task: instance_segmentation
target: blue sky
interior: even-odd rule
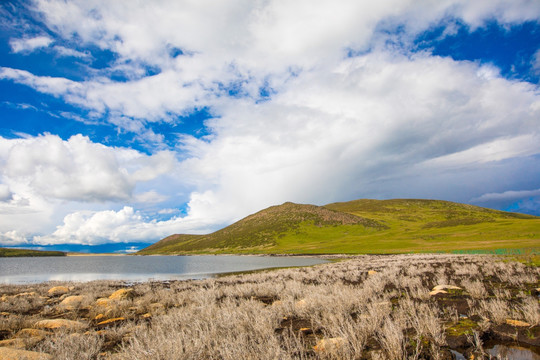
[[[381,2],[329,1],[228,0],[217,3],[172,1],[132,3],[128,1],[3,1],[0,9],[0,245],[87,251],[132,251],[173,233],[207,233],[263,208],[288,201],[319,204],[363,198],[433,198],[540,215],[540,91],[540,4],[528,1],[421,1],[389,0]]]

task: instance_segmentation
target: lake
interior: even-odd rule
[[[223,256],[202,255],[198,256],[81,256],[0,258],[0,283],[9,284],[15,284],[36,283],[50,281],[81,281],[104,280],[123,280],[135,282],[151,280],[179,280],[208,278],[223,273],[254,270],[279,267],[308,266],[327,262],[326,260],[310,257],[240,256]]]

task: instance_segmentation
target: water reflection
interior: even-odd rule
[[[23,283],[35,283],[49,281],[77,281],[110,280],[144,281],[149,280],[178,280],[207,278],[220,273],[255,270],[274,267],[307,266],[327,262],[319,258],[301,257],[241,256],[204,256],[86,256],[64,257],[20,258],[0,258],[0,283],[18,284]]]
[[[519,360],[540,360],[540,355],[527,348],[521,347],[514,345],[508,345],[498,344],[486,350],[490,355],[498,359]]]

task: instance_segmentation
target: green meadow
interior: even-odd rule
[[[143,250],[138,254],[230,253],[334,254],[338,253],[359,254],[376,254],[420,252],[467,252],[511,253],[522,252],[534,254],[540,250],[540,218],[528,215],[505,212],[463,204],[434,200],[398,199],[394,200],[362,200],[318,206],[287,203],[269,208],[247,217],[230,226],[208,235],[173,235]]]

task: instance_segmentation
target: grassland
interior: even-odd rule
[[[147,282],[134,284],[106,281],[83,283],[69,283],[6,285],[0,287],[0,358],[123,360],[154,359],[172,360],[189,359],[229,360],[248,359],[296,359],[417,360],[455,359],[455,350],[468,359],[511,359],[516,358],[493,346],[506,344],[528,348],[531,354],[540,353],[540,268],[527,266],[490,255],[420,254],[350,256],[347,260],[304,268],[285,269],[193,281]]]
[[[498,211],[464,204],[433,200],[398,199],[394,200],[362,200],[330,204],[323,207],[288,203],[263,210],[217,232],[206,235],[173,235],[139,252],[139,254],[227,253],[284,253],[307,254],[372,254],[418,252],[489,251],[521,249],[534,254],[540,252],[540,218],[528,215]]]
[[[0,257],[32,257],[55,256],[65,256],[66,253],[59,251],[43,251],[23,249],[5,248],[0,248]]]

